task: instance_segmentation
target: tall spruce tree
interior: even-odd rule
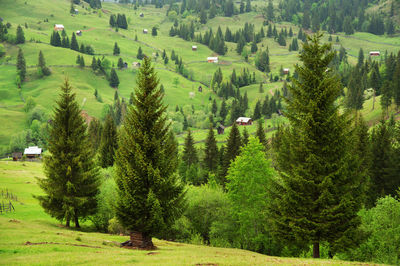
[[[21,44],[25,43],[25,39],[23,30],[21,26],[19,25],[18,25],[16,33],[16,44]]]
[[[46,65],[44,57],[42,51],[39,52],[38,63],[38,67],[41,71],[42,74],[46,76],[50,75],[50,71],[48,67]]]
[[[205,142],[203,165],[210,172],[211,172],[215,173],[217,169],[218,165],[218,149],[215,137],[214,130],[212,126],[211,125]]]
[[[236,157],[238,154],[239,156],[240,149],[242,145],[242,142],[240,134],[238,127],[236,123],[235,122],[231,128],[231,130],[229,136],[228,136],[226,148],[224,150],[223,164],[222,164],[219,175],[220,182],[225,188],[226,180],[226,176],[231,163]]]
[[[79,45],[74,31],[72,34],[70,47],[71,49],[79,52]],[[55,45],[58,46],[60,45]],[[58,35],[58,32],[57,33]]]
[[[96,211],[97,204],[96,197],[99,185],[98,174],[98,170],[94,164],[91,147],[86,131],[87,127],[81,115],[80,109],[68,80],[67,79],[61,87],[61,94],[54,112],[48,143],[49,155],[44,156],[44,170],[46,177],[43,179],[37,178],[39,185],[46,195],[38,196],[34,196],[39,200],[40,204],[46,212],[60,221],[66,221],[66,226],[69,227],[70,221],[74,221],[76,227],[79,228],[79,218],[85,218]]]
[[[23,52],[21,48],[19,48],[17,58],[17,63],[16,68],[17,66],[17,73],[20,79],[21,84],[25,79],[26,75],[26,63]]]
[[[111,71],[110,75],[110,79],[109,83],[111,87],[116,88],[118,88],[119,83],[119,79],[117,74],[114,68],[112,68]]]
[[[96,118],[95,118],[89,123],[88,133],[93,153],[96,153],[101,143],[101,137],[102,131],[103,131],[101,122]]]
[[[117,43],[118,42],[115,42],[113,50],[113,55],[116,56],[114,55],[119,55],[120,53],[120,49]]]
[[[287,110],[286,114],[290,123],[289,128],[281,132],[280,145],[276,145],[277,168],[281,178],[276,180],[272,193],[274,198],[273,202],[270,206],[271,219],[275,234],[285,240],[302,245],[313,245],[313,258],[320,258],[319,246],[321,242],[326,241],[332,253],[351,247],[356,239],[358,226],[360,222],[357,213],[361,206],[362,192],[357,189],[363,177],[359,172],[360,164],[353,153],[351,125],[346,114],[341,114],[335,102],[342,90],[339,80],[328,69],[329,64],[332,60],[334,55],[329,44],[320,45],[322,35],[318,32],[303,45],[304,50],[299,57],[304,66],[295,66],[300,78],[293,80],[293,86],[289,86],[291,98],[286,100],[287,104]]]
[[[249,141],[249,137],[250,137],[246,127],[245,127],[242,133],[242,142],[243,146],[247,145]]]
[[[108,114],[105,121],[104,125],[101,139],[100,152],[100,165],[102,168],[106,168],[114,165],[114,159],[115,151],[116,151],[118,147],[117,138],[117,131],[115,123],[111,115],[109,114]]]
[[[176,172],[177,166],[177,143],[171,140],[166,115],[166,108],[162,102],[163,94],[158,87],[159,81],[149,58],[145,58],[139,71],[133,106],[129,108],[120,131],[119,140],[119,146],[115,158],[116,183],[118,188],[118,198],[116,208],[116,215],[119,221],[131,234],[130,244],[135,247],[148,248],[153,248],[152,237],[159,235],[179,218],[182,213],[184,200],[183,186],[178,183]]]
[[[263,127],[263,123],[264,123],[263,119],[260,119],[257,123],[257,128],[256,135],[258,138],[258,139],[263,146],[264,147],[263,149],[265,153],[268,149],[268,142],[266,138],[265,132]]]
[[[194,140],[190,130],[189,128],[185,141],[184,148],[182,156],[182,161],[185,163],[186,167],[189,167],[193,165],[194,164],[198,163],[199,159],[198,158],[197,151],[194,145]]]

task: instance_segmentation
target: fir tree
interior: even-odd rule
[[[21,83],[25,80],[26,74],[26,63],[23,52],[21,48],[20,47],[18,51],[17,62],[17,73],[20,79]]]
[[[18,25],[16,33],[16,44],[21,44],[25,43],[25,39],[23,30],[21,26],[19,25]]]
[[[152,28],[152,36],[157,36],[157,29],[154,25]]]
[[[153,248],[152,236],[160,235],[163,231],[171,226],[181,215],[184,197],[182,185],[178,184],[175,172],[177,168],[177,145],[169,133],[169,127],[166,116],[166,108],[162,103],[163,95],[157,87],[159,82],[149,58],[145,58],[138,74],[137,87],[135,91],[134,104],[128,111],[119,138],[119,146],[115,158],[116,183],[118,188],[118,197],[116,209],[116,215],[120,223],[131,232],[131,244],[136,247]]]
[[[118,46],[117,42],[115,42],[113,50],[113,55],[115,56],[120,54],[120,48]]]
[[[42,74],[46,76],[50,75],[50,71],[48,67],[46,65],[44,57],[42,51],[40,51],[39,54],[38,63],[38,67],[41,71]]]
[[[48,145],[49,155],[44,156],[44,171],[47,178],[41,179],[37,179],[39,185],[46,195],[42,196],[36,196],[44,210],[53,217],[60,221],[66,221],[66,226],[69,227],[70,221],[74,222],[76,227],[79,228],[79,219],[84,218],[95,213],[97,205],[96,196],[98,192],[99,183],[98,178],[98,171],[94,163],[91,149],[89,139],[86,132],[87,127],[81,115],[80,109],[68,80],[67,79],[61,87],[61,94],[54,113],[48,141]]]
[[[95,154],[100,146],[101,142],[101,137],[102,131],[103,131],[101,122],[96,118],[93,118],[90,123],[89,125],[88,132],[89,138],[91,145],[93,153]]]
[[[142,49],[139,45],[137,56],[137,59],[142,60],[144,57],[144,55],[142,51]]]
[[[119,79],[117,74],[114,68],[112,70],[111,68],[110,80],[109,85],[110,83],[110,86],[114,88],[118,88],[119,83]]]
[[[256,135],[258,138],[258,139],[263,146],[264,147],[263,149],[265,153],[268,149],[268,142],[266,138],[265,133],[263,126],[264,121],[262,120],[264,119],[260,119],[257,123],[257,128]]]
[[[213,115],[216,116],[218,109],[218,107],[215,99],[214,98],[212,105],[212,110],[211,110]]]
[[[243,146],[247,145],[249,141],[249,134],[246,127],[245,127],[242,134],[242,140]]]
[[[221,183],[225,188],[226,180],[226,176],[231,163],[236,157],[238,154],[239,156],[240,149],[242,145],[242,142],[240,134],[238,127],[236,123],[234,123],[231,129],[229,136],[228,136],[226,148],[224,149],[224,153],[223,164],[220,169],[219,178]]]
[[[200,23],[202,24],[206,24],[207,22],[207,15],[204,9],[203,8],[200,12]]]
[[[257,101],[257,102],[254,109],[253,115],[253,119],[256,120],[260,119],[261,117],[261,106],[260,101]]]
[[[79,65],[81,68],[85,67],[85,65],[84,56],[81,56],[79,61]]]
[[[320,257],[319,246],[322,241],[326,241],[329,245],[332,253],[349,248],[356,240],[358,226],[360,222],[357,213],[361,207],[361,203],[363,191],[356,189],[365,177],[359,173],[359,163],[353,153],[352,140],[352,131],[346,114],[341,114],[335,102],[342,90],[339,79],[327,70],[334,55],[329,44],[320,45],[322,35],[317,33],[302,46],[304,50],[299,57],[304,66],[296,66],[296,70],[299,74],[299,79],[293,79],[293,86],[289,86],[291,98],[287,100],[287,115],[291,126],[284,130],[280,137],[280,144],[275,146],[277,166],[282,182],[275,183],[273,193],[274,200],[270,207],[274,231],[276,235],[293,243],[298,243],[304,245],[313,245],[313,258]]]
[[[228,113],[228,112],[225,100],[223,100],[221,104],[220,110],[219,114],[222,119],[222,123],[224,121]]]
[[[114,154],[118,147],[117,144],[117,133],[116,126],[112,117],[109,113],[106,117],[101,139],[100,152],[100,156],[99,160],[101,168],[105,168],[113,166],[114,162]]]
[[[97,61],[95,57],[92,57],[92,62],[91,67],[93,71],[95,71],[99,68],[98,67]]]
[[[76,37],[75,32],[73,32],[72,35],[70,47],[71,49],[79,52],[79,47]],[[57,34],[58,36],[58,33]]]
[[[122,59],[123,58],[119,58],[118,62],[117,67],[120,69],[124,68],[124,63]]]
[[[183,152],[182,159],[186,166],[188,168],[194,164],[197,164],[199,160],[198,157],[196,148],[194,146],[194,140],[191,133],[190,128],[185,139],[184,149]]]
[[[214,130],[212,126],[211,125],[205,142],[203,164],[206,169],[210,172],[211,172],[215,173],[217,169],[218,165],[218,149],[215,137]]]

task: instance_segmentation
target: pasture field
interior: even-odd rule
[[[336,260],[320,260],[272,257],[248,251],[237,249],[219,248],[200,245],[185,244],[154,239],[157,250],[148,251],[119,248],[118,243],[126,240],[128,236],[119,236],[93,232],[90,222],[85,222],[81,231],[66,228],[46,214],[33,197],[42,193],[36,182],[36,178],[44,178],[42,163],[32,162],[15,162],[2,160],[0,164],[0,190],[7,190],[17,197],[17,201],[12,201],[16,211],[0,214],[0,265],[7,265],[103,265],[131,264],[140,265],[278,265],[372,265],[352,262],[354,263]]]

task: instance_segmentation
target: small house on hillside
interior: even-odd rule
[[[78,36],[82,36],[82,32],[83,31],[79,30],[77,31],[76,32],[77,37]]]
[[[210,63],[218,63],[218,57],[207,57],[207,62]]]
[[[17,161],[21,159],[23,155],[22,152],[16,152],[12,153],[12,155],[13,161]]]
[[[202,92],[203,91],[202,86],[199,86],[198,88],[198,92]]]
[[[283,74],[286,74],[284,75],[289,74],[290,70],[289,68],[283,68]]]
[[[78,9],[74,9],[74,13],[77,14],[79,14],[79,10]]]
[[[148,30],[147,29],[143,29],[143,33],[146,34],[148,33]]]
[[[192,47],[192,51],[197,51],[197,46],[193,45]]]
[[[31,159],[40,158],[42,151],[42,149],[37,146],[33,146],[26,148],[24,151],[24,155],[29,159]]]
[[[139,68],[141,64],[138,62],[133,62],[132,65],[133,68]]]
[[[371,56],[380,56],[380,52],[378,51],[370,51],[369,54]]]
[[[219,135],[224,134],[224,131],[225,127],[224,126],[220,124],[217,128],[217,131]]]
[[[144,14],[142,13],[140,13],[140,17],[144,17]]]
[[[236,121],[237,124],[240,125],[252,125],[253,121],[251,118],[245,117],[239,117]]]
[[[64,26],[61,24],[55,24],[54,27],[55,32],[56,31],[60,31],[64,30]]]

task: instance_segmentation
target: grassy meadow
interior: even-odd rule
[[[2,160],[0,164],[0,190],[7,190],[17,196],[17,201],[12,201],[16,212],[0,214],[0,265],[21,265],[25,264],[34,265],[108,265],[125,264],[148,265],[277,265],[372,265],[370,264],[353,263],[335,260],[321,260],[286,258],[265,256],[257,253],[238,249],[218,248],[199,245],[195,245],[164,241],[155,239],[156,250],[150,251],[119,248],[118,243],[125,241],[128,237],[93,232],[89,221],[85,222],[81,231],[66,228],[57,221],[46,214],[33,197],[42,193],[36,182],[36,178],[44,178],[42,163],[32,162],[15,162]],[[0,198],[0,202],[6,200]]]

